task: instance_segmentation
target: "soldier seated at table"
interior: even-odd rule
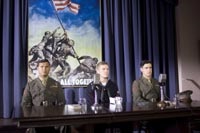
[[[132,87],[133,99],[133,103],[138,104],[142,103],[143,102],[158,102],[160,99],[160,90],[158,81],[154,78],[152,76],[152,62],[148,60],[145,60],[140,63],[140,70],[142,74],[141,78],[138,79],[133,81]]]
[[[96,66],[96,73],[100,75],[99,83],[97,91],[97,100],[98,104],[109,104],[109,97],[115,97],[119,95],[119,92],[117,84],[110,79],[109,78],[109,66],[107,62],[101,61]],[[95,91],[93,89],[93,82],[92,82],[87,86],[86,91],[86,96],[87,104],[89,105],[93,105],[95,102]]]
[[[21,104],[23,106],[50,106],[61,105],[65,105],[66,102],[63,90],[59,82],[50,77],[49,78],[50,67],[50,63],[47,59],[43,59],[43,60],[38,61],[37,68],[38,73],[38,77],[27,84],[24,91]],[[52,132],[54,133],[59,131],[60,130],[53,127],[46,127],[42,128],[35,128],[36,132],[36,133],[43,132]]]
[[[109,97],[115,97],[120,95],[119,92],[117,84],[110,79],[109,78],[110,71],[108,62],[102,61],[96,65],[96,73],[100,75],[100,81],[97,91],[97,103],[104,106],[110,103]],[[130,124],[128,123],[113,123],[111,124],[97,124],[95,127],[94,131],[95,133],[99,133],[114,132],[127,133],[131,132],[129,126],[130,128]],[[93,105],[95,102],[95,93],[93,89],[93,84],[94,84],[93,82],[89,84],[86,89],[86,96],[87,104],[89,105]]]
[[[153,73],[152,66],[152,62],[149,60],[142,60],[140,64],[140,70],[142,74],[142,76],[138,79],[133,81],[132,87],[133,99],[134,106],[141,106],[146,107],[151,106],[160,101],[160,88],[159,83],[157,79],[153,78],[152,73]],[[162,125],[151,121],[137,121],[133,123],[134,129],[136,126],[136,130],[138,128],[139,131],[143,130],[147,132],[155,132],[157,133],[158,130],[159,125],[160,126],[161,127],[164,129],[169,127],[165,126],[165,127]]]

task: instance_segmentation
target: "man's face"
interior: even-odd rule
[[[152,76],[152,66],[149,62],[148,64],[144,64],[144,66],[140,68],[141,71],[144,77],[149,78],[153,77]]]
[[[99,76],[103,78],[108,78],[109,74],[109,69],[108,65],[100,65],[97,69],[97,73],[101,75]]]
[[[39,63],[38,68],[37,66],[38,73],[40,77],[44,77],[48,76],[50,70],[50,66],[48,62],[42,62],[44,63]]]

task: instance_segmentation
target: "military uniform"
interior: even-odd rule
[[[53,79],[49,77],[48,78],[46,82],[46,85],[43,85],[41,80],[38,78],[35,79],[26,85],[22,99],[21,105],[30,106],[40,106],[44,104],[47,105],[62,105],[66,103],[65,97],[62,89],[60,83]]]
[[[109,97],[114,97],[118,95],[118,88],[117,86],[113,81],[109,80],[108,81],[106,85],[102,85],[100,82],[100,85],[96,86],[98,87],[97,91],[97,95],[98,103],[100,104],[109,103]],[[93,82],[89,84],[86,89],[86,96],[87,104],[90,105],[94,104],[95,95],[94,94],[94,90],[92,90],[92,86]]]
[[[159,101],[160,97],[160,91],[159,84],[157,80],[153,78],[152,78],[149,82],[146,78],[142,77],[139,79],[134,81],[132,85],[133,98],[133,102],[135,103],[142,102],[146,102]]]
[[[107,106],[109,103],[109,97],[115,97],[120,94],[119,93],[117,85],[113,81],[109,80],[108,81],[105,85],[101,84],[96,87],[98,87],[97,92],[97,99],[99,104],[104,104],[102,105]],[[128,131],[126,130],[132,129],[128,126],[130,125],[129,123],[125,123],[122,125],[117,124],[113,123],[115,124],[98,124],[94,126],[94,132],[97,133],[103,133],[111,131],[121,132],[126,133],[124,132],[128,133]],[[90,106],[94,104],[95,94],[94,90],[92,89],[93,87],[93,82],[89,84],[86,89],[86,96],[87,104]]]

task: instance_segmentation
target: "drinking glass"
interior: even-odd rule
[[[85,98],[79,98],[78,104],[81,106],[81,111],[82,113],[86,113],[87,111],[87,103]]]
[[[115,97],[115,101],[116,109],[115,107],[116,111],[117,112],[121,112],[123,109],[122,105],[123,99],[122,97]]]

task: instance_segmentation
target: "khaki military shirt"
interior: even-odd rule
[[[21,105],[30,106],[40,106],[44,104],[44,103],[47,105],[58,105],[65,104],[66,102],[63,90],[61,87],[60,83],[53,79],[49,77],[47,80],[46,85],[46,86],[42,84],[42,81],[38,78],[35,79],[26,85],[22,99]]]
[[[159,101],[160,97],[160,91],[159,84],[157,80],[153,78],[152,78],[149,82],[146,78],[142,77],[139,79],[134,81],[132,85],[133,98],[133,102],[135,103],[142,102],[146,102]]]

